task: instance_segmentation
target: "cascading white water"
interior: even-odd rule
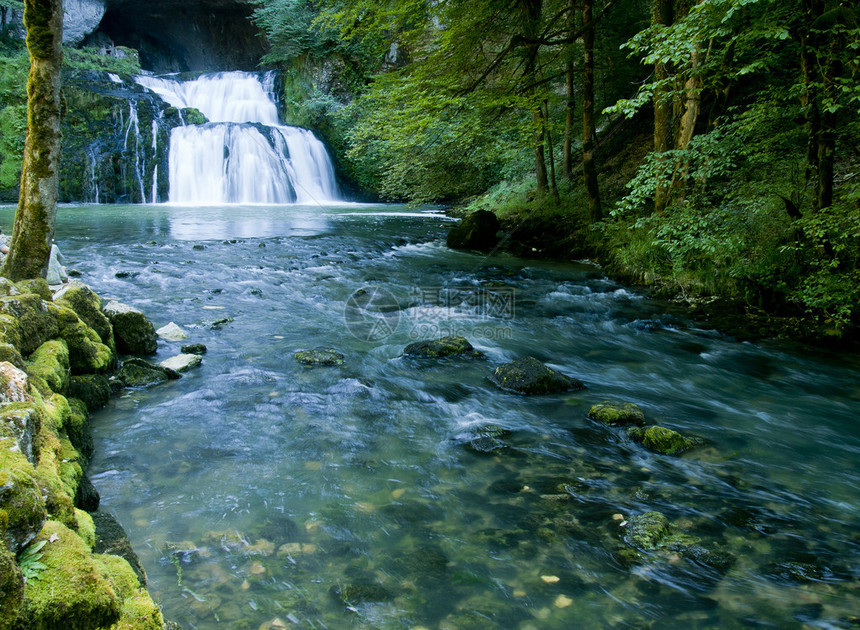
[[[173,129],[170,140],[169,159],[170,201],[176,203],[204,204],[241,203],[249,204],[314,203],[335,201],[338,197],[332,164],[323,144],[308,130],[281,125],[272,93],[273,76],[241,72],[226,72],[202,76],[193,81],[182,82],[172,79],[142,76],[135,79],[139,84],[153,91],[171,105],[180,109],[192,107],[203,113],[210,122],[203,125],[189,125]]]

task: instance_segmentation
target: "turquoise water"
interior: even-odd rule
[[[97,450],[89,472],[107,510],[125,526],[166,616],[190,629],[327,628],[627,628],[856,627],[858,621],[860,445],[860,371],[856,358],[766,344],[741,343],[684,319],[667,305],[608,280],[590,263],[563,264],[449,251],[443,244],[450,221],[437,214],[389,206],[180,208],[163,206],[62,207],[56,240],[69,262],[98,293],[139,307],[158,327],[173,320],[208,349],[203,365],[178,381],[147,390],[126,390],[92,419]],[[677,458],[654,454],[629,440],[623,430],[601,426],[586,418],[589,406],[604,400],[636,402],[650,421],[703,438],[706,446]],[[529,398],[498,391],[486,378],[495,366],[529,354],[587,384],[583,392]],[[623,540],[630,518],[652,510],[666,514],[674,529],[726,562],[704,562],[677,548],[633,553]],[[400,356],[405,344],[447,333],[464,334],[487,358],[424,362]],[[485,455],[467,449],[468,437],[489,423],[506,429],[505,448]],[[293,359],[294,351],[331,346],[346,356],[342,367],[306,368]],[[370,293],[395,302],[358,320],[346,304]],[[158,361],[179,352],[179,343],[160,342]]]

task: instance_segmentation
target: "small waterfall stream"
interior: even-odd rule
[[[308,130],[280,124],[276,105],[272,94],[273,76],[242,72],[226,72],[202,76],[192,81],[144,76],[135,79],[139,84],[156,93],[171,105],[180,109],[195,108],[206,116],[208,124],[177,127],[171,133],[169,155],[170,202],[186,204],[212,204],[235,203],[250,204],[317,203],[335,201],[338,197],[332,164],[324,145]]]

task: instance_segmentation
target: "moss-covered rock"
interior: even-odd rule
[[[369,581],[365,582],[355,582],[351,583],[334,585],[329,590],[330,595],[337,601],[346,606],[351,606],[368,602],[384,602],[392,599],[392,595],[387,589],[380,585]]]
[[[23,600],[24,592],[24,579],[14,555],[0,542],[0,629],[11,628],[18,615],[18,611]]]
[[[18,624],[30,630],[55,630],[60,627],[69,630],[89,630],[109,627],[120,619],[123,601],[118,597],[107,567],[91,554],[85,542],[76,534],[62,524],[54,521],[47,521],[37,539],[49,542],[42,548],[41,562],[47,566],[35,580],[29,580],[26,585],[24,599],[18,615]]]
[[[626,526],[626,531],[623,538],[625,543],[634,548],[641,551],[652,551],[658,548],[669,533],[669,522],[667,517],[660,512],[651,511],[631,517]]]
[[[60,335],[66,342],[68,346],[70,367],[73,374],[83,374],[104,373],[113,369],[115,365],[115,355],[111,348],[101,342],[99,335],[85,324],[80,321],[73,325],[68,326],[61,331]]]
[[[139,588],[135,593],[124,600],[120,620],[109,630],[163,630],[165,625],[160,608],[154,602],[145,589]]]
[[[100,503],[100,495],[86,474],[81,477],[73,502],[74,506],[89,513],[96,511],[99,507]]]
[[[618,403],[607,401],[591,406],[588,416],[592,419],[606,425],[610,426],[633,425],[640,426],[645,423],[645,416],[643,411],[635,404],[626,402]]]
[[[110,321],[102,311],[102,299],[86,285],[78,281],[72,281],[52,296],[56,304],[69,308],[88,326],[97,333],[102,343],[114,350],[113,330]]]
[[[470,249],[482,251],[488,251],[494,248],[498,242],[498,233],[501,228],[500,222],[493,212],[483,210],[479,210],[467,216],[450,230],[447,239],[447,246],[453,249]]]
[[[154,354],[157,350],[157,336],[152,324],[141,311],[127,305],[112,300],[103,309],[113,327],[117,351],[124,354],[149,355]]]
[[[20,354],[21,339],[19,321],[12,315],[0,313],[0,343],[11,346]],[[14,360],[9,362],[15,363]]]
[[[469,341],[465,337],[459,336],[447,336],[433,340],[424,340],[410,344],[404,348],[403,354],[407,356],[423,358],[439,358],[451,356],[459,356],[475,358],[483,358],[483,353],[476,351]]]
[[[510,431],[498,425],[490,424],[470,428],[452,438],[455,442],[463,445],[468,450],[477,454],[490,454],[498,452],[508,448],[508,444],[502,439],[511,435]]]
[[[69,373],[69,350],[66,342],[60,339],[46,341],[34,351],[29,359],[27,370],[30,375],[42,378],[55,393],[64,393],[68,385]]]
[[[41,429],[42,415],[34,404],[30,401],[18,403],[8,403],[0,407],[0,436],[13,438],[18,450],[28,461],[34,464],[38,461],[40,444],[37,439]]]
[[[104,564],[107,569],[115,591],[119,598],[123,600],[134,595],[141,586],[136,574],[126,559],[119,556],[110,554],[94,554],[94,558]]]
[[[20,295],[0,298],[0,313],[17,318],[20,341],[17,345],[22,355],[28,356],[47,340],[57,337],[59,332],[59,325],[46,303],[40,296],[33,294],[22,294]]]
[[[4,436],[0,441],[0,457],[3,463],[0,473],[0,546],[4,545],[15,554],[21,551],[40,531],[47,515],[41,489],[35,478],[35,469],[16,448],[14,440]]]
[[[2,362],[0,365],[0,403],[25,402],[32,400],[27,390],[29,389],[28,378],[26,372],[7,362]]]
[[[4,277],[0,277],[0,297],[5,297],[9,296],[20,295],[21,291],[17,288],[13,282],[7,278]]]
[[[138,557],[131,546],[125,531],[116,519],[110,514],[103,512],[95,512],[91,514],[96,530],[96,542],[94,550],[96,553],[116,555],[125,559],[134,571],[141,585],[145,586],[147,581],[146,575]]]
[[[641,444],[652,451],[667,455],[677,455],[697,447],[702,444],[702,440],[698,438],[688,438],[673,430],[662,426],[650,426],[646,428],[634,427],[628,428],[628,436],[634,441]]]
[[[496,368],[489,378],[497,387],[506,391],[526,395],[534,395],[555,393],[584,389],[584,384],[578,380],[567,376],[547,366],[534,357],[524,357]]]
[[[192,354],[203,355],[207,353],[207,348],[204,344],[200,343],[192,344],[185,345],[181,347],[181,352],[187,354]]]
[[[136,357],[125,360],[117,375],[120,381],[127,387],[148,387],[165,382],[169,379],[168,372],[162,367]]]
[[[6,362],[11,364],[20,370],[25,370],[26,364],[18,349],[14,345],[7,343],[0,343],[0,363]]]
[[[89,414],[85,403],[79,399],[75,398],[67,398],[60,396],[56,396],[55,404],[60,405],[64,402],[68,409],[68,415],[64,414],[65,421],[64,428],[71,442],[80,454],[88,461],[92,456],[93,446],[91,433],[89,429],[88,418]]]
[[[111,393],[111,388],[107,377],[97,374],[91,374],[71,377],[69,385],[69,395],[82,401],[89,412],[93,412],[105,406],[109,401]]]
[[[69,448],[64,448],[59,437],[47,430],[42,430],[38,436],[40,452],[38,462],[35,468],[35,478],[41,489],[45,503],[45,507],[51,519],[62,522],[66,527],[76,528],[73,499],[76,491],[76,480],[79,476],[79,468],[64,466],[64,458],[70,454]]]
[[[78,534],[91,550],[94,548],[96,540],[95,539],[95,526],[92,518],[89,513],[81,509],[76,508],[74,512],[77,526],[76,531]]]
[[[294,354],[296,360],[303,365],[312,366],[336,366],[343,365],[344,361],[344,355],[331,348],[323,348],[319,349],[315,349],[299,351]]]
[[[34,279],[28,279],[17,282],[15,286],[21,294],[32,294],[37,295],[44,301],[52,301],[52,293],[47,281],[43,278],[36,278]]]

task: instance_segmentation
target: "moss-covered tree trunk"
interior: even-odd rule
[[[654,74],[654,82],[662,86],[654,91],[654,152],[661,155],[672,148],[673,140],[672,124],[673,116],[673,105],[666,93],[667,89],[663,83],[669,76],[669,68],[661,59],[655,63]],[[672,0],[652,0],[651,13],[651,20],[652,26],[670,26],[673,19],[673,5]],[[655,214],[661,214],[667,205],[669,196],[669,184],[660,178],[655,192],[654,209]]]
[[[44,277],[48,266],[53,235],[58,195],[58,176],[61,145],[60,116],[60,93],[62,54],[61,46],[63,17],[62,0],[25,0],[24,17],[27,47],[30,55],[31,65],[27,88],[28,103],[27,128],[19,201],[15,217],[9,254],[0,273],[15,281],[27,278]]]

